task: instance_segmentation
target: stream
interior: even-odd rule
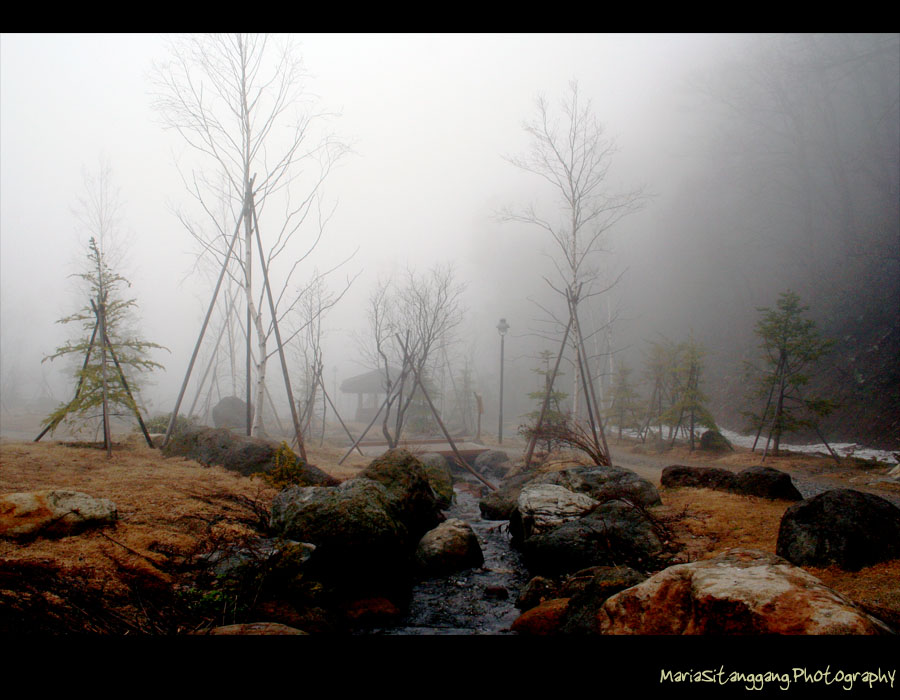
[[[529,578],[518,552],[511,548],[506,521],[482,521],[478,504],[483,488],[477,481],[464,479],[455,484],[456,501],[445,513],[448,518],[459,518],[469,523],[478,537],[485,560],[481,568],[463,570],[444,578],[425,580],[414,585],[411,601],[406,615],[397,625],[368,630],[367,634],[388,635],[485,635],[510,634],[509,627],[521,613],[515,606],[517,595]]]

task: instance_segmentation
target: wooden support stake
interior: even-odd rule
[[[240,225],[243,218],[243,212],[238,221],[222,266],[212,297],[211,301],[198,338],[174,408],[172,412],[163,443],[164,448],[169,442],[183,397],[207,327],[229,262],[240,230]],[[246,202],[244,211],[246,211]]]
[[[529,468],[535,445],[537,433],[543,423],[549,404],[549,402],[553,387],[572,324],[572,317],[570,313],[569,319],[555,364],[547,389],[537,423],[533,430],[526,453],[524,469]]]
[[[308,462],[293,395],[285,355],[278,324],[278,319],[265,262],[255,207],[252,201],[252,193],[250,193],[250,211],[252,216],[256,237],[265,286],[279,355],[289,404],[291,408],[292,418],[301,459],[305,462]]]
[[[363,440],[368,432],[375,423],[387,404],[397,397],[398,393],[392,388],[391,392],[388,392],[384,401],[375,414],[371,421],[361,435],[339,461],[338,464],[342,464],[352,451],[358,448],[359,443]],[[405,376],[409,370],[405,362],[401,372],[401,377]],[[393,392],[393,398],[390,396]],[[398,382],[395,387],[400,383]]]
[[[608,446],[594,387],[593,380],[588,370],[586,377],[589,391],[586,399],[590,400],[593,404],[594,411],[597,421],[597,427],[602,442],[603,452],[607,460],[607,466],[612,466],[611,455]],[[577,341],[581,349],[581,357],[587,358],[584,348],[584,342],[577,314],[577,304],[575,303],[580,294],[582,286],[580,283],[578,290],[570,300],[571,316],[574,323]]]
[[[416,383],[420,387],[427,402],[434,416],[452,449],[460,466],[470,472],[479,480],[486,485],[492,490],[496,491],[497,487],[495,486],[476,471],[463,459],[449,433],[443,423],[414,365],[408,357],[406,346],[397,334],[397,339],[403,349],[405,358],[405,363],[408,359],[414,375],[415,382],[412,390],[414,392]]]

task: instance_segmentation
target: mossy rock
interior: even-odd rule
[[[720,433],[712,430],[708,430],[701,435],[700,442],[700,449],[713,452],[721,452],[733,450],[731,443]]]

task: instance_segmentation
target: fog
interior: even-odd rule
[[[643,207],[618,221],[603,237],[600,282],[620,279],[608,293],[586,301],[581,313],[600,367],[611,342],[614,362],[627,362],[639,375],[647,343],[663,336],[682,341],[692,330],[707,352],[706,388],[726,426],[736,428],[740,362],[756,353],[756,307],[771,305],[787,288],[799,292],[825,329],[851,338],[896,360],[899,261],[898,35],[844,36],[668,35],[327,34],[293,36],[306,69],[300,112],[330,115],[314,124],[310,139],[329,133],[349,148],[321,184],[321,202],[271,273],[276,286],[319,233],[317,212],[330,213],[318,244],[295,272],[292,288],[346,260],[326,281],[333,293],[352,286],[323,319],[324,378],[340,409],[351,413],[356,398],[336,390],[342,381],[368,370],[361,344],[369,334],[366,310],[378,282],[449,263],[465,289],[461,300],[466,310],[447,356],[457,373],[468,360],[475,389],[485,397],[484,431],[497,428],[501,317],[512,327],[504,342],[504,431],[512,431],[534,404],[540,350],[556,351],[562,333],[549,334],[542,307],[561,311],[560,301],[544,278],[554,281],[559,252],[545,230],[498,217],[503,208],[535,206],[556,216],[560,206],[547,182],[510,164],[531,145],[522,123],[535,117],[535,98],[544,94],[554,111],[573,80],[616,146],[603,186],[613,193],[640,189]],[[155,35],[3,35],[0,40],[0,381],[3,435],[14,433],[12,416],[67,401],[74,389],[70,362],[41,362],[77,330],[55,322],[87,303],[72,275],[83,270],[89,233],[76,216],[88,176],[107,163],[121,204],[117,237],[124,251],[119,271],[132,282],[142,336],[169,349],[152,355],[166,367],[147,378],[141,396],[151,415],[172,410],[210,299],[219,267],[188,232],[182,220],[204,221],[205,214],[189,191],[194,173],[215,171],[154,108],[154,74],[171,56],[170,37]],[[274,196],[259,219],[265,245],[274,242],[285,204]],[[309,168],[286,189],[295,205],[309,191]],[[271,393],[281,392],[277,355],[268,364]],[[592,332],[614,316],[610,335]],[[877,386],[859,384],[847,391],[877,392]],[[273,129],[273,145],[286,134]]]

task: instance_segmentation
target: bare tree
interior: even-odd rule
[[[615,280],[603,279],[600,270],[600,256],[606,251],[606,237],[610,229],[625,216],[638,210],[644,203],[644,192],[640,189],[620,193],[609,190],[608,174],[617,148],[595,116],[590,101],[581,99],[577,82],[572,80],[566,97],[559,104],[560,116],[556,116],[551,106],[542,95],[536,99],[536,116],[523,127],[531,138],[531,147],[527,155],[505,158],[516,167],[541,178],[551,185],[558,208],[555,216],[541,214],[533,205],[521,210],[505,209],[500,215],[500,220],[537,226],[549,234],[557,253],[552,259],[558,276],[556,280],[545,279],[550,286],[564,298],[583,285],[580,298],[575,299],[576,308],[582,301],[607,291],[615,284]],[[579,386],[578,368],[581,362],[576,361],[575,388]],[[577,345],[573,343],[574,353],[580,353]]]
[[[420,274],[408,268],[399,280],[379,281],[369,300],[369,335],[361,341],[361,349],[368,365],[379,370],[383,376],[383,386],[388,397],[382,420],[382,431],[390,446],[397,446],[410,407],[416,395],[413,376],[426,377],[433,375],[434,365],[440,361],[442,352],[454,340],[454,332],[461,322],[463,314],[462,295],[465,285],[456,281],[453,268],[448,265],[436,265],[426,273]],[[391,413],[396,403],[393,434],[390,427]],[[406,354],[397,336],[404,339]],[[415,368],[415,373],[406,368],[407,362]]]
[[[171,43],[171,60],[155,69],[157,92],[155,105],[167,127],[174,128],[213,170],[212,174],[202,168],[182,174],[186,187],[199,204],[211,232],[193,222],[186,213],[179,217],[203,250],[224,265],[233,228],[243,226],[244,234],[228,273],[243,286],[246,306],[247,399],[250,404],[251,327],[256,335],[256,414],[253,430],[256,434],[263,430],[267,359],[273,354],[266,349],[276,322],[287,316],[299,302],[299,296],[292,297],[292,277],[317,246],[333,210],[322,208],[321,187],[333,166],[349,149],[330,134],[315,138],[314,127],[329,115],[311,110],[309,97],[304,91],[304,70],[296,47],[289,40],[279,41],[263,35],[232,34],[175,37]],[[266,223],[267,242],[264,254],[260,237],[259,263],[276,299],[268,318],[264,312],[266,295],[265,284],[254,287],[254,228],[259,236],[259,219]],[[231,225],[224,225],[214,206],[219,200],[229,203]],[[282,210],[267,216],[267,206],[277,193]],[[273,267],[282,263],[282,274],[277,285],[271,281]]]

